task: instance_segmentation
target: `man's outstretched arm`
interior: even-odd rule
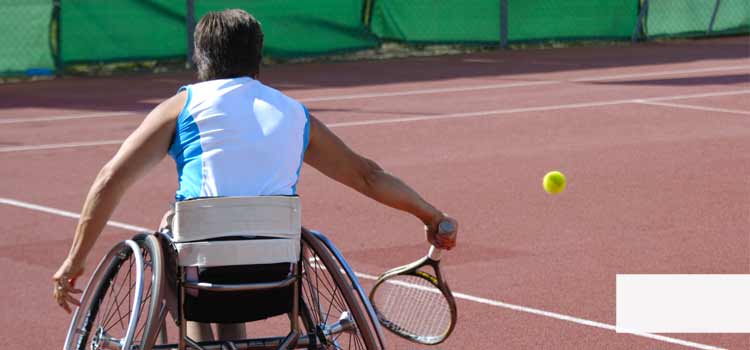
[[[69,294],[80,291],[75,289],[74,280],[82,274],[86,259],[94,244],[126,190],[132,184],[148,170],[154,167],[167,153],[174,130],[175,120],[186,100],[186,93],[181,92],[156,107],[144,120],[141,124],[124,142],[114,157],[103,166],[91,187],[85,201],[68,256],[53,276],[53,296],[61,307],[71,313],[69,303],[78,304],[79,302]]]
[[[455,246],[456,232],[448,236],[436,236],[437,226],[441,221],[450,220],[457,229],[457,222],[440,211],[424,199],[414,190],[401,180],[382,169],[377,163],[358,154],[352,150],[317,118],[310,116],[310,135],[309,144],[304,157],[304,161],[331,178],[354,189],[367,196],[383,204],[412,214],[420,219],[426,225],[428,241],[442,249],[450,249]]]

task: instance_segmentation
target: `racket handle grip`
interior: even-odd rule
[[[438,234],[445,234],[452,233],[455,229],[455,228],[452,222],[448,221],[441,221],[438,227]]]
[[[455,229],[454,225],[449,221],[443,221],[439,223],[437,235],[441,235],[448,234],[452,233]],[[430,259],[437,261],[441,260],[442,253],[442,249],[435,247],[433,244],[430,248],[428,255]]]

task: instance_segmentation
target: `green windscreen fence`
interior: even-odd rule
[[[460,43],[465,42],[488,43],[496,43],[500,41],[501,25],[501,11],[507,9],[507,30],[508,40],[512,42],[575,39],[624,39],[630,37],[638,14],[638,2],[631,0],[555,0],[521,1],[508,0],[505,7],[501,6],[501,0],[477,0],[473,1],[451,0],[409,0],[374,0],[370,25],[373,32],[381,38],[409,42],[431,42]]]
[[[104,62],[108,61],[179,57],[185,55],[187,42],[185,24],[186,5],[184,1],[166,0],[144,0],[140,1],[130,0],[61,0],[61,35],[60,40],[62,63],[81,62]]]
[[[255,0],[251,1],[233,0],[195,0],[196,20],[209,11],[216,11],[228,8],[238,8],[245,9],[261,22],[264,33],[264,52],[267,56],[284,58],[324,54],[377,47],[378,39],[368,31],[361,21],[363,2],[350,0]]]
[[[500,6],[498,0],[475,0],[471,1],[459,0],[407,0],[374,0],[370,22],[370,29],[382,39],[412,42],[456,42],[497,43],[500,35]]]
[[[54,69],[54,62],[51,45],[51,23],[53,7],[52,1],[46,0],[0,0],[0,75],[35,74],[43,74]]]
[[[508,38],[511,42],[559,40],[604,39],[630,39],[638,13],[638,1],[626,0],[546,0],[528,1],[508,0]]]
[[[668,0],[648,0],[648,4],[644,28],[646,33],[649,37],[692,36],[702,36],[709,35],[750,33],[750,0],[682,0],[678,1]]]
[[[67,64],[184,58],[188,50],[187,5],[193,2],[196,21],[206,12],[234,8],[247,9],[261,22],[265,32],[265,56],[279,58],[305,57],[378,47],[382,39],[416,43],[475,44],[496,44],[570,40],[620,40],[656,37],[688,37],[730,34],[750,34],[750,0],[414,0],[0,0],[0,76],[24,74],[48,74],[62,68]]]

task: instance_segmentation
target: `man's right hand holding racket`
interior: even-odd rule
[[[445,250],[450,250],[456,246],[456,242],[458,231],[458,223],[454,218],[444,215],[425,227],[426,234],[428,242],[437,248]],[[445,231],[446,228],[450,228],[450,231]],[[441,224],[444,230],[440,230]]]

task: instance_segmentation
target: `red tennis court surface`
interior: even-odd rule
[[[447,277],[458,296],[459,322],[454,335],[437,349],[750,349],[749,334],[689,334],[635,335],[615,333],[615,275],[621,273],[750,274],[750,48],[747,36],[712,40],[641,44],[636,46],[495,52],[455,56],[360,62],[303,64],[266,67],[261,79],[301,100],[351,146],[399,176],[461,222],[460,244],[444,261]],[[185,73],[104,78],[72,78],[0,86],[0,216],[1,220],[0,267],[2,274],[0,329],[4,349],[56,348],[62,344],[69,318],[51,299],[51,276],[68,251],[75,224],[63,211],[78,212],[88,188],[98,170],[151,108],[193,78]],[[380,206],[305,167],[299,189],[303,199],[305,226],[323,231],[336,242],[356,270],[369,276],[420,257],[427,249],[418,220]],[[171,159],[164,162],[130,191],[112,220],[143,227],[154,227],[173,196],[177,180]],[[541,177],[554,168],[568,174],[567,192],[553,197],[542,192]],[[106,249],[133,232],[110,226],[103,234],[88,264],[89,272]],[[391,349],[428,349],[389,336]]]

